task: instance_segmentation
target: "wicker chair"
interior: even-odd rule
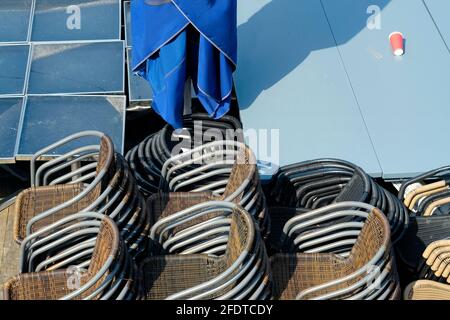
[[[27,236],[60,219],[75,213],[93,211],[108,215],[118,224],[121,235],[129,248],[129,252],[134,259],[139,260],[147,250],[148,236],[147,236],[150,226],[150,217],[143,198],[137,187],[136,183],[124,158],[114,151],[111,141],[105,134],[86,132],[71,136],[39,152],[34,156],[34,160],[58,146],[71,142],[75,139],[93,136],[101,136],[101,145],[94,156],[98,157],[99,161],[83,166],[95,167],[94,175],[89,178],[94,180],[87,186],[82,182],[69,181],[67,177],[75,172],[79,175],[79,168],[67,174],[64,170],[62,174],[65,179],[56,178],[50,182],[51,185],[41,186],[41,181],[46,183],[60,171],[66,169],[79,161],[88,159],[85,153],[80,153],[80,149],[89,149],[88,156],[92,157],[92,146],[81,147],[64,155],[43,164],[38,170],[34,170],[34,162],[32,162],[32,172],[36,171],[33,182],[36,186],[21,193],[16,201],[15,237],[19,243]],[[68,184],[58,185],[51,184],[55,181]]]
[[[232,201],[240,204],[256,218],[264,235],[268,233],[269,227],[269,218],[266,212],[266,201],[259,178],[259,174],[256,165],[256,159],[252,151],[245,145],[238,142],[230,141],[218,141],[203,145],[173,157],[165,162],[161,172],[162,178],[160,188],[167,192],[181,190],[176,187],[190,185],[188,189],[181,188],[182,191],[186,191],[201,192],[208,191],[212,192],[216,200]],[[203,180],[206,185],[192,189],[191,182],[197,183]],[[203,163],[200,166],[192,170],[188,170],[193,163]],[[211,191],[217,186],[221,186],[221,190]],[[217,179],[209,180],[215,176]],[[231,155],[231,159],[226,158]],[[207,164],[203,164],[205,160]]]
[[[377,209],[373,208],[367,219],[361,232],[348,257],[344,257],[331,253],[282,253],[274,255],[271,259],[274,285],[274,298],[279,299],[387,299],[397,299],[399,294],[399,288],[395,264],[391,247],[389,225],[384,215]]]
[[[48,224],[72,213],[78,212],[87,207],[99,197],[114,173],[114,149],[111,139],[102,133],[93,131],[86,131],[69,136],[41,150],[34,154],[31,163],[31,175],[32,187],[20,193],[16,200],[16,218],[14,230],[14,238],[19,243],[29,234]],[[77,148],[42,165],[39,169],[35,171],[35,164],[38,159],[48,154],[54,150],[79,139],[88,137],[95,137],[100,139],[100,145]],[[93,168],[91,164],[83,165],[79,168],[48,182],[49,178],[74,164],[86,159],[87,156],[98,156],[94,174],[90,173],[83,176],[83,167]],[[88,186],[84,185],[85,179],[92,179]],[[70,178],[77,177],[81,174],[81,178],[70,181]],[[57,185],[64,182],[68,184]]]
[[[221,195],[214,195],[211,191],[185,192],[171,192],[167,194],[161,193],[155,194],[148,199],[147,206],[152,218],[152,225],[161,218],[165,218],[191,206],[204,202],[215,200],[220,201],[229,201],[237,203],[241,205],[256,218],[259,225],[264,236],[268,233],[270,220],[266,212],[266,201],[260,184],[258,172],[253,162],[254,158],[253,154],[248,147],[241,145],[244,149],[238,154],[239,160],[234,164],[227,180],[227,184],[224,191]],[[210,146],[223,145],[220,142],[210,144]],[[199,147],[200,150],[204,147]]]
[[[398,197],[400,200],[405,202],[405,205],[410,206],[413,199],[418,194],[437,189],[448,185],[448,180],[444,177],[450,173],[450,166],[445,166],[427,172],[406,181],[402,184],[399,190]],[[422,185],[416,188],[415,188],[409,192],[406,191],[414,185],[418,183]],[[422,184],[427,184],[425,186]]]
[[[450,237],[450,213],[448,204],[450,203],[450,181],[448,177],[450,173],[450,166],[445,166],[425,173],[404,182],[401,186],[399,192],[398,197],[411,211],[409,227],[403,238],[398,244],[397,249],[400,260],[409,272],[415,274],[421,266],[422,254],[426,249],[430,245],[434,242],[445,239]]]
[[[450,179],[444,178],[450,174],[450,167],[447,166],[430,171],[404,182],[400,188],[398,196],[411,211],[416,216],[420,216],[429,217],[433,215],[448,215],[450,212],[448,205],[450,202]],[[442,209],[440,208],[447,205],[446,209]],[[412,190],[407,191],[410,187]]]
[[[8,281],[4,286],[4,297],[8,300],[25,300],[88,299],[135,299],[139,291],[137,279],[137,269],[128,254],[124,243],[120,237],[116,224],[107,216],[96,213],[82,213],[72,215],[44,228],[37,232],[36,239],[48,242],[48,238],[59,231],[65,231],[68,235],[71,231],[67,229],[67,225],[74,226],[74,221],[81,223],[91,222],[92,225],[98,224],[95,247],[88,263],[88,269],[83,273],[77,273],[83,269],[71,269],[20,274]],[[72,233],[80,232],[83,228],[79,224],[80,228],[72,229]],[[77,261],[73,261],[73,266],[77,266]],[[85,267],[86,263],[78,266]]]
[[[144,295],[146,299],[264,299],[270,297],[271,289],[269,265],[264,246],[251,216],[241,207],[229,202],[214,202],[200,204],[186,211],[175,223],[173,230],[177,232],[187,231],[192,226],[187,216],[192,219],[208,216],[212,219],[219,216],[229,218],[229,231],[227,235],[225,254],[219,257],[206,254],[167,255],[150,257],[143,262],[140,268],[143,276]],[[170,235],[166,234],[167,228],[163,224],[159,224],[159,232],[150,236],[154,238],[170,239]]]
[[[450,300],[450,285],[428,280],[419,280],[408,285],[405,289],[403,297],[405,301],[406,300]]]
[[[160,219],[153,224],[150,233],[150,239],[152,243],[152,249],[154,253],[165,254],[188,254],[199,253],[221,255],[225,252],[230,230],[230,219],[227,213],[215,208],[221,207],[220,202],[202,202],[186,208],[173,214]]]
[[[416,273],[421,261],[422,252],[433,242],[448,238],[450,236],[449,232],[450,228],[450,219],[446,216],[424,217],[413,217],[410,218],[410,223],[407,231],[402,239],[396,244],[397,254],[403,266],[411,273]]]
[[[417,276],[421,279],[427,279],[441,282],[450,284],[450,237],[446,240],[442,240],[436,241],[427,246],[427,247],[423,252],[421,258],[421,262],[417,270]]]
[[[364,225],[365,220],[374,207],[364,203],[356,202],[340,202],[315,210],[303,212],[294,209],[295,214],[290,217],[285,222],[283,226],[277,226],[280,230],[274,230],[274,234],[271,238],[270,247],[278,251],[290,253],[294,252],[311,253],[319,252],[324,253],[335,253],[346,257],[352,249]],[[279,208],[281,215],[289,213],[289,210],[285,208]],[[275,208],[271,208],[272,215],[278,216],[278,212],[274,212]],[[275,238],[275,234],[279,237]]]
[[[208,114],[196,113],[184,118],[184,128],[182,132],[178,131],[174,131],[172,127],[168,125],[156,133],[149,136],[129,151],[126,156],[127,161],[132,169],[141,191],[144,195],[148,196],[158,192],[162,165],[172,156],[172,152],[178,141],[183,140],[183,146],[189,149],[196,145],[191,139],[201,132],[202,136],[211,132],[220,135],[220,140],[227,136],[228,129],[233,133],[242,129],[242,125],[236,118],[229,116],[225,116],[218,120],[211,120]],[[241,136],[237,136],[238,141],[242,141]]]
[[[334,203],[349,201],[365,202],[378,208],[388,217],[392,233],[392,240],[395,244],[402,237],[408,226],[409,214],[405,206],[391,193],[380,186],[359,167],[347,161],[336,159],[318,159],[282,167],[272,181],[269,203],[273,206],[284,207],[292,207],[301,209],[312,210]]]
[[[346,161],[334,159],[318,159],[282,167],[274,179],[271,197],[275,204],[290,207],[304,207],[310,210],[316,201],[310,201],[309,206],[305,207],[308,200],[313,199],[318,196],[329,193],[337,196],[342,193],[348,193],[347,198],[342,201],[352,201],[365,202],[369,196],[370,190],[370,182],[366,174],[358,167]],[[349,185],[346,189],[347,183]],[[329,202],[324,205],[331,203]]]

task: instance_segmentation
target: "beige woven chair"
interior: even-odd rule
[[[450,300],[450,285],[428,280],[419,280],[408,285],[405,289],[403,297],[406,300]]]
[[[404,182],[400,188],[398,198],[403,201],[408,208],[418,216],[429,217],[433,215],[435,210],[450,203],[450,180],[446,178],[450,169],[449,165],[444,167],[438,168],[425,173]],[[419,187],[415,187],[415,185],[419,183]],[[414,189],[407,191],[414,187]]]
[[[424,185],[415,189],[410,192],[405,196],[403,201],[406,206],[411,210],[412,210],[420,198],[432,195],[443,191],[448,190],[449,187],[444,179],[440,181]]]
[[[418,269],[417,273],[421,279],[427,279],[431,280],[440,279],[444,282],[450,283],[450,240],[440,240],[431,243],[427,247],[422,254],[422,261]]]

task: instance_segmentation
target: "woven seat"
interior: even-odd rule
[[[84,185],[80,184],[70,184],[68,185],[45,186],[39,187],[32,187],[21,192],[16,199],[15,204],[15,216],[14,233],[16,241],[19,243],[26,237],[27,233],[26,227],[30,219],[41,213],[53,208],[58,205],[62,204],[72,199],[84,190]],[[78,212],[89,205],[94,200],[93,196],[87,196],[50,216],[47,219],[39,221],[33,225],[32,231],[38,230],[43,226],[50,224],[74,212]]]
[[[144,295],[146,299],[213,299],[217,298],[230,299],[262,299],[270,296],[270,280],[268,259],[259,232],[255,228],[252,217],[242,208],[234,204],[226,202],[210,202],[206,207],[230,218],[229,229],[226,242],[225,254],[220,257],[204,254],[168,255],[149,257],[142,263],[141,268],[143,279]],[[175,226],[171,235],[187,230],[192,224],[188,223]],[[200,213],[207,217],[209,210],[192,210],[189,214],[197,217]],[[163,239],[169,240],[171,236],[162,234]],[[160,231],[164,232],[166,226],[161,226]],[[158,232],[155,237],[160,237]]]
[[[77,138],[94,135],[100,137],[101,144],[98,148],[96,155],[91,149],[95,148],[84,146],[69,152],[67,154],[45,163],[36,171],[34,182],[38,186],[25,190],[17,197],[16,204],[15,236],[19,244],[27,236],[54,222],[75,213],[93,211],[107,215],[115,221],[133,259],[138,260],[146,254],[150,224],[150,217],[144,200],[125,160],[120,154],[115,153],[110,138],[100,133],[93,134],[89,132],[79,134],[66,138],[54,145],[60,145]],[[68,169],[67,163],[72,164],[87,154],[77,154],[84,149],[89,149],[89,156],[93,155],[98,159],[92,177],[86,181],[91,183],[73,183],[69,180],[53,180],[63,184],[40,186],[41,183],[46,183],[57,174],[58,169]],[[34,156],[35,160],[44,151],[40,151]],[[68,175],[65,171],[61,175]],[[44,170],[40,169],[45,166]]]
[[[420,264],[422,254],[428,245],[434,242],[450,237],[450,217],[446,216],[424,217],[413,217],[410,218],[410,223],[407,231],[402,239],[397,244],[397,248],[398,256],[403,265],[411,272],[415,273]]]
[[[398,280],[394,261],[391,250],[389,225],[383,214],[377,209],[373,209],[366,221],[356,242],[347,258],[331,253],[281,253],[274,255],[271,259],[274,287],[274,298],[279,299],[359,299],[375,299],[398,298]],[[371,286],[371,282],[378,278],[382,286]]]
[[[419,279],[426,279],[440,282],[450,284],[450,237],[446,237],[448,238],[444,240],[435,241],[429,244],[425,249],[421,255],[419,264],[416,270],[416,274]]]
[[[88,269],[82,273],[74,273],[76,269],[71,269],[20,274],[8,281],[4,286],[4,297],[8,300],[45,300],[68,299],[131,299],[136,297],[139,290],[136,283],[137,270],[128,255],[125,245],[120,236],[116,225],[109,217],[95,213],[82,213],[73,215],[47,227],[36,239],[43,240],[54,232],[65,229],[68,222],[93,220],[98,221],[99,227],[96,237],[95,247],[89,260]]]
[[[23,191],[17,198],[15,206],[16,210],[16,218],[14,232],[15,240],[20,243],[29,233],[37,230],[41,227],[47,225],[68,214],[80,211],[96,200],[104,189],[115,172],[113,159],[114,151],[113,145],[111,139],[107,136],[98,132],[83,132],[68,137],[56,143],[37,152],[33,157],[31,164],[32,188]],[[49,172],[55,168],[65,169],[65,162],[76,163],[76,160],[85,159],[86,154],[90,156],[98,156],[95,172],[86,175],[92,180],[87,186],[83,183],[73,183],[75,180],[62,180],[57,178],[49,182],[49,185],[41,186],[47,182]],[[41,170],[43,166],[34,171],[35,161],[50,151],[67,143],[88,136],[94,136],[100,138],[100,145],[97,154],[93,153],[91,147],[86,153],[76,156],[84,148],[78,148],[52,160],[56,167],[47,168],[47,174]],[[67,185],[54,185],[53,181],[70,183]],[[61,170],[57,170],[52,173],[53,175]],[[41,215],[43,218],[36,218]],[[83,167],[91,166],[88,164]]]
[[[179,185],[185,184],[189,181],[195,181],[194,185],[199,181],[203,181],[207,185],[190,190],[193,185],[190,185],[187,191],[195,191],[192,193],[207,191],[212,193],[211,197],[215,200],[232,201],[241,205],[256,218],[264,235],[268,234],[269,226],[269,218],[266,212],[266,201],[259,178],[259,174],[256,165],[256,159],[252,151],[246,145],[233,141],[219,141],[203,145],[171,158],[164,164],[162,171],[163,179],[160,186],[162,190],[169,192],[177,190],[175,182]],[[218,179],[222,179],[224,186],[223,191],[217,193],[207,186],[215,184],[215,180],[209,181],[215,175],[216,165],[224,165],[228,168],[226,176],[221,175]],[[190,165],[196,162],[200,167],[189,171]]]
[[[404,299],[407,300],[450,300],[450,285],[428,280],[420,280],[410,284],[405,288],[404,295]]]
[[[435,200],[446,198],[448,204],[450,201],[448,199],[450,192],[450,179],[446,178],[450,173],[450,165],[432,170],[410,179],[402,183],[397,197],[406,204],[405,205],[417,216],[431,216],[433,209],[427,211],[426,205],[427,207],[435,201],[430,202],[426,199],[431,197]],[[440,205],[445,204],[445,202],[440,204]],[[441,198],[438,197],[442,194]]]

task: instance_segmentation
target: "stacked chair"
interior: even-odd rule
[[[434,242],[450,238],[450,166],[445,166],[428,172],[411,179],[402,184],[399,191],[398,197],[411,212],[410,223],[409,227],[403,238],[398,244],[398,255],[402,262],[410,272],[415,272],[420,265],[422,252],[426,252],[426,248]]]
[[[345,299],[350,300],[396,300],[401,295],[393,244],[401,262],[416,276],[404,292],[404,299],[450,299],[450,166],[434,170],[402,183],[397,197],[378,184],[358,166],[339,159],[319,159],[282,167],[268,187],[268,202],[262,188],[254,154],[242,141],[241,122],[227,115],[219,121],[212,120],[205,114],[195,114],[185,118],[185,129],[175,131],[168,125],[130,150],[125,157],[115,152],[111,139],[103,133],[92,131],[78,132],[33,154],[30,167],[31,188],[22,191],[15,200],[14,237],[20,245],[20,274],[4,284],[4,297],[11,300],[34,299],[118,299],[152,299],[313,300]],[[213,137],[214,142],[198,144],[199,135]]]
[[[450,285],[437,282],[429,280],[419,280],[414,282],[413,282],[406,287],[404,291],[404,300],[446,300],[446,301],[450,300]]]
[[[170,158],[164,163],[161,173],[162,177],[159,189],[167,193],[172,193],[172,197],[176,196],[177,192],[186,193],[193,195],[198,193],[204,194],[203,201],[220,200],[239,203],[246,210],[255,217],[265,237],[269,231],[270,225],[269,217],[266,211],[266,199],[262,189],[256,164],[256,159],[252,151],[245,145],[239,142],[228,140],[222,140],[205,144]]]
[[[142,263],[140,269],[143,279],[143,298],[148,299],[233,299],[240,300],[244,299],[255,300],[271,298],[270,265],[260,233],[252,216],[240,206],[234,203],[225,201],[203,202],[159,219],[152,227],[150,237],[156,246],[155,251],[160,254],[148,258]]]
[[[379,185],[359,167],[344,160],[332,159],[319,159],[286,166],[281,168],[277,175],[273,178],[269,200],[272,206],[297,208],[301,211],[313,210],[334,203],[349,201],[363,202],[379,208],[388,218],[392,232],[392,240],[395,244],[402,237],[408,226],[409,220],[409,214],[405,206],[391,193]],[[275,229],[279,229],[286,221],[279,217],[271,216]]]
[[[88,131],[75,134],[61,140],[37,152],[31,160],[31,179],[32,187],[20,193],[15,202],[16,217],[14,231],[16,242],[21,243],[34,233],[58,220],[76,213],[93,211],[107,215],[116,222],[132,257],[138,259],[146,251],[150,221],[150,217],[145,205],[145,200],[137,188],[133,177],[124,158],[119,154],[114,152],[114,147],[110,138],[102,133],[93,131]],[[46,162],[37,168],[37,160],[53,153],[62,148],[71,150]],[[101,141],[94,144],[97,140]]]
[[[293,252],[308,253],[332,253],[340,255],[344,257],[348,257],[359,236],[373,206],[362,203],[347,204],[347,202],[341,203],[328,205],[319,209],[297,214],[286,222],[281,233],[278,243],[279,251],[289,253]]]
[[[116,223],[106,215],[92,212],[86,212],[71,215],[61,219],[54,223],[42,228],[25,240],[30,246],[22,246],[22,249],[27,248],[23,253],[29,257],[28,261],[22,260],[22,264],[27,263],[27,266],[22,266],[23,270],[45,269],[38,266],[52,263],[53,267],[43,271],[22,273],[11,279],[4,285],[4,297],[8,300],[58,300],[81,299],[86,300],[95,299],[108,300],[106,299],[129,300],[139,298],[139,286],[137,268],[132,258],[129,254],[125,243],[120,235]],[[60,253],[52,255],[55,251]]]
[[[271,297],[270,266],[263,240],[271,228],[266,209],[266,201],[260,182],[254,154],[246,145],[234,140],[223,140],[225,130],[238,130],[240,125],[237,121],[226,124],[227,118],[223,119],[218,131],[218,121],[205,121],[204,116],[193,115],[194,120],[200,121],[204,130],[198,130],[197,123],[195,128],[203,135],[208,126],[218,132],[216,141],[196,146],[191,139],[193,124],[187,126],[187,133],[182,138],[188,141],[183,144],[167,147],[174,134],[183,135],[183,133],[175,133],[167,127],[160,133],[148,138],[126,155],[131,167],[138,168],[141,177],[152,176],[143,183],[137,178],[138,183],[145,194],[151,194],[147,202],[147,208],[151,214],[150,245],[151,256],[141,264],[140,271],[143,278],[143,289],[142,296],[146,299],[266,299]],[[157,161],[155,156],[145,150],[156,148],[161,161]],[[153,188],[145,188],[145,184],[154,183]],[[135,157],[139,150],[144,157]],[[157,169],[155,174],[146,169]]]
[[[450,284],[450,238],[447,240],[441,240],[433,242],[429,245],[427,247],[422,254],[421,259],[419,266],[417,270],[417,275],[419,279],[425,279]]]
[[[180,152],[186,149],[191,149],[196,146],[194,141],[200,140],[204,136],[209,139],[223,140],[225,139],[242,141],[242,126],[239,120],[230,116],[225,116],[218,120],[212,120],[207,114],[201,113],[197,113],[184,117],[184,129],[175,131],[170,125],[166,125],[163,129],[149,136],[133,148],[126,154],[126,158],[138,184],[140,190],[146,197],[158,192],[160,185],[161,175],[161,171],[165,162],[173,155],[174,151]]]
[[[271,266],[273,277],[275,299],[310,299],[319,300],[332,299],[369,300],[398,299],[400,294],[400,288],[390,236],[390,228],[386,217],[378,208],[364,203],[354,202],[340,202],[295,216],[284,225],[280,241],[281,253],[274,254],[271,259]]]

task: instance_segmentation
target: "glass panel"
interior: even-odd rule
[[[123,41],[111,41],[113,42],[50,44],[34,44],[30,76],[28,93],[33,94],[95,93],[123,93],[124,71],[124,67]]]
[[[29,45],[9,45],[7,46],[0,46],[0,94],[9,94],[22,95],[24,90],[24,85],[29,53]]]
[[[0,150],[0,161],[2,160],[9,159],[13,160],[14,156],[16,141],[20,118],[21,113],[23,104],[23,98],[18,97],[16,98],[0,98],[0,135],[1,139]]]
[[[133,46],[132,45],[132,41],[131,22],[131,17],[130,2],[128,1],[126,2],[124,2],[124,8],[125,26],[126,46],[129,47]]]
[[[127,49],[128,63],[129,88],[129,96],[130,102],[141,102],[146,101],[150,102],[152,99],[152,90],[148,82],[144,79],[136,75],[131,72],[131,64],[132,58],[131,53],[131,49]]]
[[[116,151],[122,152],[123,142],[125,96],[32,96],[27,98],[23,127],[21,135],[18,155],[23,158],[32,154],[44,147],[53,143],[69,135],[78,132],[88,130],[95,130],[103,132],[109,135],[113,140],[116,147]],[[84,145],[87,143],[97,143],[95,138],[90,141],[86,140],[60,148],[51,154],[56,155],[66,152],[76,146]]]
[[[31,14],[32,0],[1,0],[0,9],[0,42],[14,42],[27,41],[28,32],[30,15]]]
[[[32,37],[32,41],[50,41],[81,40],[120,39],[120,0],[114,0],[36,0],[36,5],[33,22]]]

